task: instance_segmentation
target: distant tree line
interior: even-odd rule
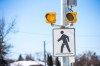
[[[46,62],[48,66],[53,66],[55,64],[57,66],[61,66],[61,64],[58,57],[55,58],[55,62],[53,59],[53,56],[49,54],[47,54],[47,58]],[[31,54],[27,54],[24,59],[22,55],[23,54],[20,54],[17,61],[34,61],[35,60],[33,56]],[[40,61],[42,61],[41,59]]]
[[[22,60],[30,61],[28,60],[34,61],[34,57],[30,54],[27,54],[24,59],[23,56],[20,54],[17,61],[24,61]]]
[[[100,56],[96,55],[96,53],[94,52],[89,51],[84,53],[80,55],[78,55],[76,56],[74,66],[100,66]],[[48,66],[53,66],[55,64],[57,66],[61,66],[61,62],[60,62],[58,57],[57,56],[54,60],[54,57],[52,55],[48,54],[47,53],[47,58],[46,62]],[[20,53],[18,60],[18,61],[23,60],[34,60],[34,56],[33,58],[32,55],[26,55],[25,59],[23,58],[21,54]]]
[[[76,56],[76,61],[74,66],[100,66],[100,56],[96,55],[96,53],[94,52],[88,51],[90,52],[85,53],[81,55]]]
[[[89,51],[84,53],[80,55],[78,55],[76,56],[74,66],[100,66],[100,56],[99,56],[95,54],[97,53]],[[47,60],[47,62],[48,66],[53,66],[54,63],[55,65],[57,66],[61,66],[61,64],[59,60],[58,61],[58,57],[57,56],[55,62],[53,63],[53,60],[51,55],[48,55]]]

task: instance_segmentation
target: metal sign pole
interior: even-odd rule
[[[66,12],[68,12],[67,0],[61,0],[61,25],[65,27],[67,25],[69,24],[66,22]],[[69,57],[68,56],[66,57],[62,57],[61,62],[61,66],[69,66]]]
[[[66,13],[68,12],[68,8],[67,1],[69,0],[61,0],[61,25],[63,26],[67,26],[68,24],[66,21]]]

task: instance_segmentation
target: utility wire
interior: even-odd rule
[[[50,36],[50,34],[41,33],[37,33],[29,32],[22,31],[18,31],[18,32],[27,34],[38,35],[43,35]]]
[[[38,35],[42,35],[51,36],[51,34],[39,33],[35,33],[22,31],[18,31],[18,32],[27,34]],[[100,37],[99,33],[98,35],[75,35],[78,37]]]
[[[52,32],[51,34],[41,33],[36,33],[23,31],[17,31],[20,33],[32,35],[37,35],[48,36],[52,36]],[[98,34],[90,35],[86,34],[82,35],[77,35],[77,34],[74,36],[79,37],[100,37],[100,35]]]
[[[78,37],[100,37],[100,35],[75,35]]]

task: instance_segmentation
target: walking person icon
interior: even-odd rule
[[[69,37],[63,33],[65,32],[63,31],[59,32],[63,35],[57,40],[58,42],[62,40],[63,42],[61,46],[61,53],[63,53],[63,51],[64,45],[65,45],[68,51],[68,52],[72,52],[71,51],[68,44],[69,40]]]

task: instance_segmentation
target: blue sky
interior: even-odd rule
[[[17,58],[20,53],[24,55],[25,54],[34,54],[36,52],[42,52],[43,50],[43,41],[46,41],[46,49],[48,52],[52,52],[53,51],[52,44],[52,29],[55,27],[52,27],[48,24],[45,21],[45,14],[48,12],[56,12],[57,16],[57,24],[60,24],[60,13],[61,5],[60,7],[61,1],[59,0],[0,0],[0,18],[2,18],[2,16],[5,16],[6,21],[9,22],[11,22],[16,16],[16,29],[19,31],[16,33],[11,33],[8,38],[9,40],[8,42],[14,46],[11,50],[12,53],[8,56],[11,56],[13,58]],[[99,47],[100,41],[100,19],[99,21],[100,17],[100,0],[77,0],[77,7],[73,7],[73,10],[77,12],[77,23],[75,23],[73,27],[76,29],[76,54],[81,54],[83,52],[90,50],[96,52],[99,56],[100,54],[100,50],[99,52],[100,46]]]

